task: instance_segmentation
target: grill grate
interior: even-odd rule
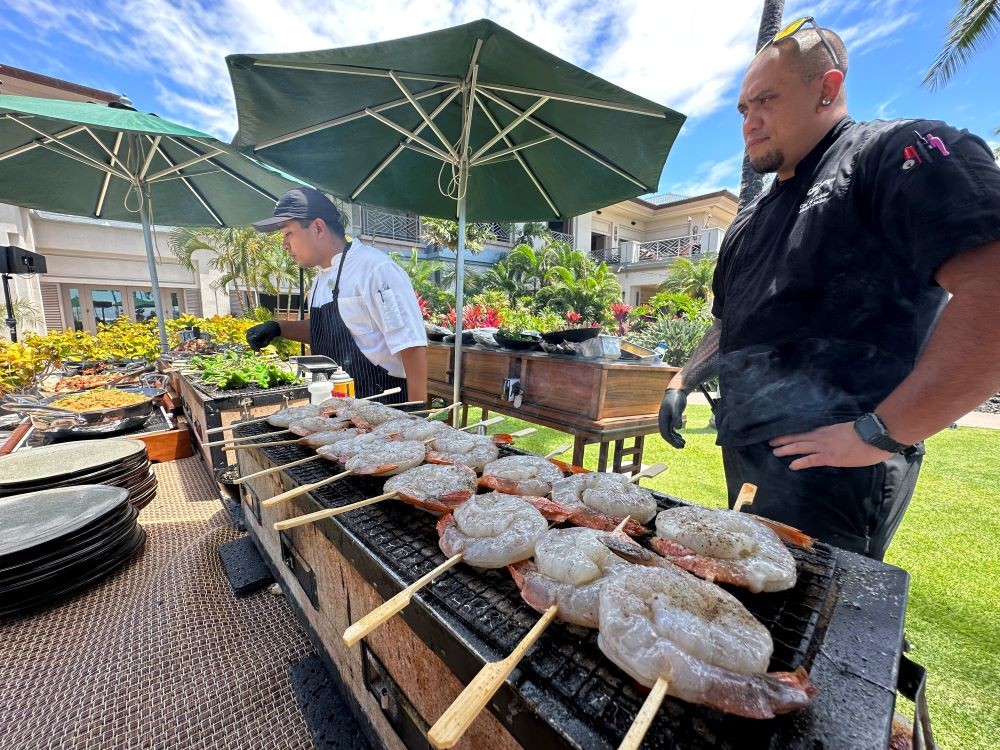
[[[534,691],[556,702],[564,713],[612,746],[617,745],[629,728],[647,692],[599,652],[596,631],[555,621],[520,664],[521,691]],[[799,571],[797,586],[791,591],[756,595],[727,586],[770,631],[775,645],[770,671],[791,671],[801,665],[809,667],[820,619],[830,597],[835,565],[830,549],[819,543],[814,551],[792,549]],[[497,653],[491,659],[506,656],[535,623],[540,615],[525,604],[507,570],[478,571],[457,565],[423,590]],[[379,557],[380,561],[404,581],[413,581],[443,562],[434,525],[427,514],[400,502],[375,504],[337,519]],[[780,717],[767,723],[745,719],[667,697],[646,737],[644,748],[744,748],[756,741],[763,744],[791,717]],[[316,490],[313,494],[326,507],[335,507],[382,493],[382,480],[351,477]],[[319,481],[337,472],[337,464],[322,461],[291,468],[286,472],[299,484]],[[294,445],[262,449],[270,460],[281,464],[313,453]],[[262,424],[240,428],[243,435],[267,433],[271,428]],[[661,509],[681,504],[671,497],[656,495]],[[501,446],[502,456],[520,452]],[[564,731],[567,723],[556,721],[558,731]]]

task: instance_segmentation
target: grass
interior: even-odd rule
[[[964,428],[944,431],[927,441],[926,456],[912,503],[887,554],[886,562],[909,571],[911,583],[906,619],[907,636],[912,646],[911,657],[929,669],[928,701],[936,738],[942,749],[991,750],[1000,746],[1000,518],[1000,430]],[[706,427],[710,414],[707,406],[688,406],[687,446],[681,452],[673,449],[656,436],[647,437],[643,463],[665,462],[669,468],[657,478],[642,480],[645,486],[705,505],[721,507],[725,505],[725,487],[720,451],[714,444],[715,432]],[[572,439],[569,435],[541,427],[534,435],[518,440],[519,447],[541,455]],[[531,425],[508,417],[490,431],[511,432]],[[596,469],[598,446],[587,446],[584,465]],[[912,716],[911,704],[900,697],[898,708]]]

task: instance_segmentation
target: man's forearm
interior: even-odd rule
[[[281,337],[307,344],[311,344],[309,321],[305,320],[300,321],[296,320],[292,321],[286,320],[278,321],[281,328]]]
[[[946,263],[937,276],[940,285],[954,294],[947,304],[920,359],[911,374],[875,409],[891,436],[900,443],[911,444],[933,435],[982,403],[1000,388],[1000,348],[996,344],[996,333],[1000,325],[1000,241],[960,254]]]
[[[408,401],[427,400],[427,366],[426,347],[422,346],[406,348],[400,352],[407,382]]]
[[[718,376],[719,365],[719,348],[721,329],[721,323],[717,318],[703,337],[685,365],[671,380],[667,388],[683,390],[687,393],[691,393],[700,385]]]

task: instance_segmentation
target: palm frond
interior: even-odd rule
[[[958,10],[949,24],[945,44],[938,54],[922,82],[934,91],[946,85],[957,72],[1000,31],[1000,0],[961,0]]]

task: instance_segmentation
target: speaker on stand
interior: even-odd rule
[[[44,274],[47,270],[45,258],[39,254],[31,252],[15,246],[0,246],[0,270],[7,314],[5,321],[10,330],[10,337],[12,342],[16,342],[16,320],[14,315],[13,300],[9,285],[9,281],[13,275],[27,275],[39,273]]]

